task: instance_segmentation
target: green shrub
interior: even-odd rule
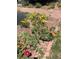
[[[60,9],[61,7],[61,3],[59,1],[57,5]]]
[[[55,3],[51,2],[50,4],[49,2],[49,9],[50,9],[53,8],[51,9],[55,8]]]
[[[31,13],[33,14],[28,14],[26,19],[25,17],[25,19],[21,21],[21,23],[24,27],[24,25],[30,27],[32,30],[32,32],[35,36],[37,40],[41,39],[44,40],[48,40],[46,41],[50,40],[54,39],[53,38],[51,34],[49,33],[48,28],[44,25],[46,24],[44,24],[47,19],[47,16],[46,15],[37,13],[38,14],[35,13]]]
[[[43,6],[39,3],[36,3],[35,6],[37,8],[39,8]]]
[[[26,7],[32,8],[34,6],[32,4],[28,4],[28,6]]]
[[[21,26],[28,28],[27,27],[29,28],[30,26],[29,27],[30,24],[28,20],[24,19],[21,21],[20,22]]]
[[[21,2],[22,6],[26,6],[28,4],[23,0]]]
[[[36,23],[42,24],[47,20],[47,16],[43,14],[35,13],[28,13],[30,14],[26,14],[26,18],[24,18],[24,19],[20,21],[20,24],[25,27],[30,27],[30,29],[33,25],[34,27],[34,24],[38,24]]]
[[[22,7],[23,6],[28,6],[29,5],[29,1],[21,0]]]
[[[39,40],[48,41],[53,40],[53,37],[51,33],[49,33],[48,29],[44,28],[43,30],[42,27],[37,28],[35,27],[36,28],[32,29],[33,34],[36,34],[36,36],[38,39]]]

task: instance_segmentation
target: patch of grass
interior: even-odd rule
[[[51,50],[52,53],[50,59],[61,59],[61,39],[60,34],[61,36],[60,32],[58,32],[56,38],[55,36],[55,40],[56,40],[54,45],[53,45],[51,49],[52,51]]]

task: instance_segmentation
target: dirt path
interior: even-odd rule
[[[48,17],[50,15],[55,18],[58,19],[62,16],[60,16],[61,12],[60,9],[57,8],[53,9],[48,9],[36,8],[27,8],[21,7],[17,7],[17,10],[23,12],[27,12],[31,13],[34,12],[39,13],[43,13],[47,15]]]
[[[44,14],[48,15],[48,10],[47,9],[35,8],[29,8],[19,7],[16,9],[22,12],[26,12],[33,13],[31,12],[42,13],[46,13]]]

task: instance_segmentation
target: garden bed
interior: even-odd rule
[[[30,59],[36,59],[34,58],[39,59],[48,59],[50,57],[51,53],[51,49],[53,45],[57,39],[58,35],[58,32],[60,35],[60,21],[58,22],[53,23],[55,22],[51,19],[50,21],[49,19],[46,15],[37,13],[31,13],[26,16],[28,17],[26,17],[20,21],[19,25],[17,27],[17,55],[18,59],[25,59],[23,58],[27,59],[25,58]]]

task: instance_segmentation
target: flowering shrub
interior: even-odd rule
[[[43,14],[35,13],[30,13],[25,16],[27,17],[23,19],[20,23],[22,26],[31,27],[34,25],[32,24],[38,24],[36,22],[40,23],[40,24],[45,22],[47,20],[47,16]]]

